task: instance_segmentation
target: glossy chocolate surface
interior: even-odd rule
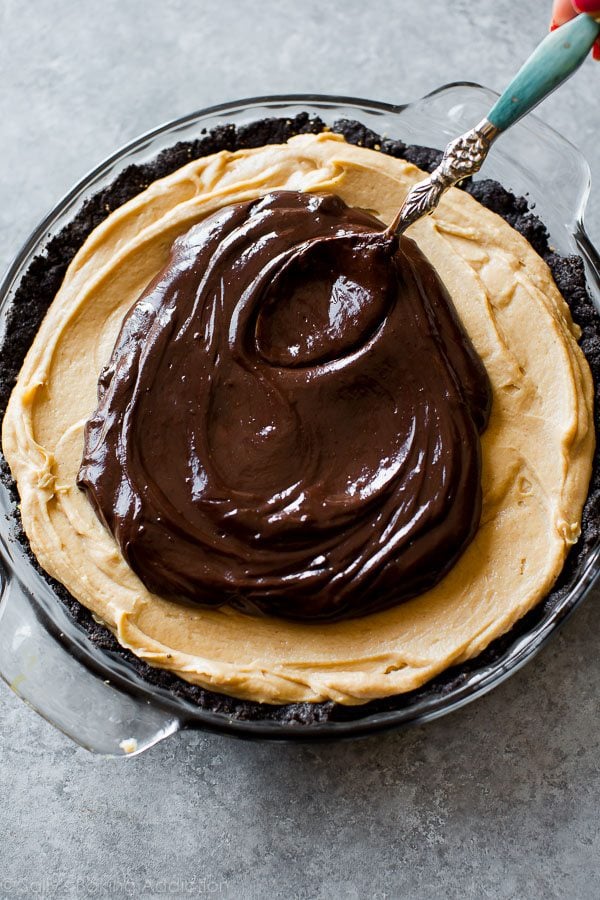
[[[434,270],[410,239],[389,237],[378,219],[345,205],[338,197],[276,191],[261,200],[225,207],[175,241],[169,263],[126,316],[108,367],[100,374],[98,407],[87,425],[79,483],[118,542],[127,561],[149,589],[164,596],[213,606],[227,603],[242,610],[308,620],[333,620],[378,611],[417,595],[437,583],[458,558],[478,528],[481,506],[479,431],[485,427],[491,401],[487,377]]]

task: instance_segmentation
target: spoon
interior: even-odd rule
[[[486,117],[473,128],[453,140],[446,146],[441,162],[431,174],[410,189],[399,212],[387,230],[391,234],[401,234],[413,223],[436,208],[443,193],[458,182],[478,172],[496,138],[528,113],[572,75],[582,63],[600,34],[600,19],[586,14],[581,14],[548,35],[533,52],[496,102]]]

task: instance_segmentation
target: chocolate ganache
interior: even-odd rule
[[[164,597],[303,620],[332,620],[380,611],[427,590],[443,578],[475,534],[481,514],[479,434],[486,426],[491,400],[488,378],[434,269],[409,238],[390,235],[378,219],[332,196],[278,190],[259,200],[224,207],[175,240],[169,262],[126,315],[109,363],[100,375],[97,408],[86,426],[84,454],[77,482],[116,539],[127,562],[150,590]]]

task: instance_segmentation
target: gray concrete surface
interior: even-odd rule
[[[315,747],[256,745],[200,734],[179,735],[139,758],[124,762],[94,758],[52,729],[0,683],[0,897],[146,897],[206,895],[249,898],[405,897],[410,898],[596,898],[600,891],[600,767],[598,709],[600,678],[596,593],[534,662],[484,700],[427,727],[353,743]],[[117,146],[158,123],[204,105],[257,93],[318,91],[394,100],[413,98],[444,82],[468,79],[500,89],[544,32],[550,0],[507,0],[400,2],[389,0],[289,0],[184,2],[180,0],[36,0],[0,0],[0,261],[7,264],[31,228],[70,185]],[[539,113],[580,146],[600,180],[600,68],[589,62],[567,87],[544,104]],[[597,185],[590,204],[589,231],[600,242]]]

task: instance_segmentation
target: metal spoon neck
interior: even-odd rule
[[[442,195],[448,188],[478,172],[486,158],[492,143],[501,131],[485,117],[478,125],[451,141],[446,147],[439,165],[424,179],[414,185],[409,191],[400,210],[386,231],[401,235],[411,225],[421,217],[430,213],[436,208]]]

